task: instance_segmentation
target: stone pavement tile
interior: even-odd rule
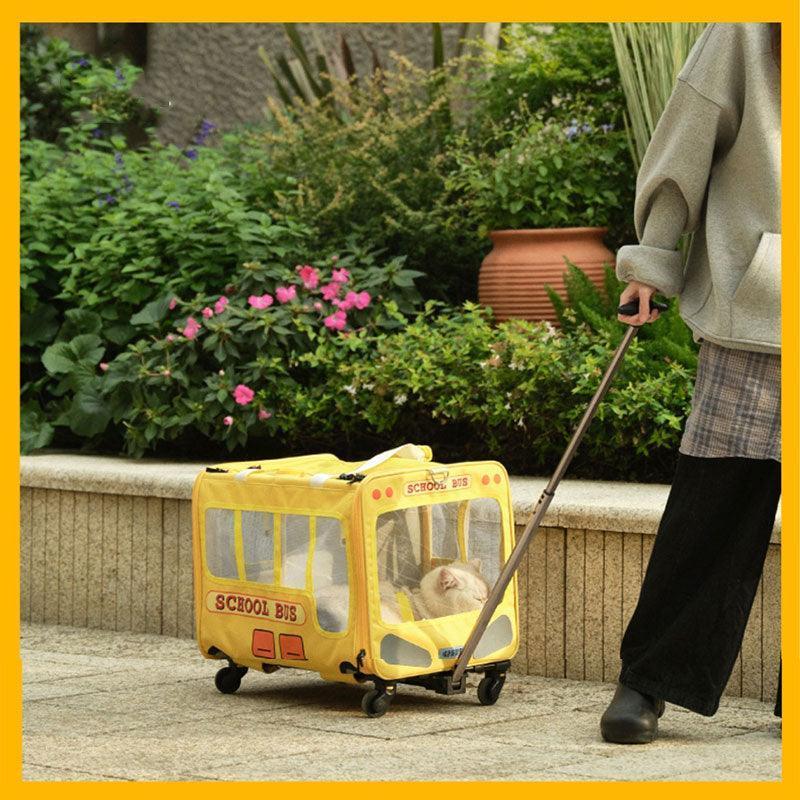
[[[267,676],[246,676],[240,689],[235,695],[223,695],[217,691],[210,676],[206,678],[196,678],[163,685],[144,685],[134,688],[120,687],[119,689],[40,701],[29,705],[47,704],[56,708],[71,709],[90,709],[98,713],[111,713],[125,716],[128,721],[127,728],[197,719],[201,720],[224,714],[235,716],[249,715],[254,723],[275,709],[299,705],[303,700],[295,688],[305,689],[309,682],[308,676],[299,676],[288,671],[285,676],[278,677],[279,673]]]
[[[471,687],[465,695],[443,696],[415,687],[401,687],[388,712],[381,718],[367,718],[361,710],[361,699],[370,686],[357,686],[329,683],[321,683],[299,688],[292,694],[301,705],[276,711],[273,717],[282,723],[319,731],[339,732],[379,739],[392,740],[483,726],[495,722],[532,717],[545,713],[548,709],[534,705],[498,702],[495,706],[482,706],[478,703],[475,689]]]
[[[23,680],[23,701],[62,696],[116,692],[127,689],[136,690],[151,687],[166,686],[194,680],[205,681],[213,687],[214,666],[206,663],[173,666],[161,662],[114,672],[104,670],[69,676],[63,675],[46,680],[42,679],[27,683]]]
[[[74,782],[101,781],[105,782],[112,781],[129,780],[123,777],[111,775],[103,775],[81,770],[56,769],[36,764],[24,764],[22,771],[22,780],[28,782],[44,781],[57,782]]]
[[[173,780],[188,779],[221,771],[229,765],[248,760],[255,764],[271,761],[282,766],[289,759],[301,760],[301,754],[330,752],[329,759],[334,762],[344,753],[351,752],[353,737],[312,732],[282,725],[264,724],[259,726],[227,716],[205,720],[168,724],[133,730],[116,732],[112,735],[52,735],[32,734],[23,738],[23,761],[62,770],[79,770],[137,780]]]
[[[191,639],[179,639],[153,634],[109,631],[97,629],[47,625],[26,623],[21,626],[21,649],[37,650],[46,652],[82,654],[94,656],[125,657],[125,656],[140,657],[145,654],[153,658],[201,658],[196,642]]]
[[[302,758],[285,758],[269,760],[250,758],[218,769],[201,772],[199,777],[211,777],[223,780],[268,780],[273,781],[314,780],[348,781],[369,780],[392,781],[421,780],[466,781],[507,780],[519,771],[519,753],[507,745],[483,741],[471,742],[467,739],[459,739],[455,748],[449,735],[437,734],[392,741],[349,738],[346,750],[327,748],[323,751],[306,753]],[[541,775],[576,761],[575,755],[542,750],[534,761]]]
[[[576,753],[580,756],[589,754],[607,756],[616,751],[624,749],[624,745],[610,745],[602,740],[599,730],[599,721],[595,715],[577,711],[560,711],[506,722],[486,723],[473,730],[466,729],[452,732],[451,737],[460,741],[466,738],[471,740],[503,743],[512,748],[518,753],[520,766],[527,769],[529,754],[535,759],[540,751],[547,750]]]
[[[781,759],[780,739],[772,733],[765,731],[756,731],[703,741],[679,739],[671,740],[660,739],[650,745],[624,747],[603,758],[593,758],[560,768],[564,774],[590,775],[599,780],[667,780],[683,774],[735,769],[771,774],[780,767]]]
[[[78,731],[85,735],[106,734],[129,728],[137,724],[144,726],[148,722],[141,716],[134,717],[108,709],[99,710],[88,707],[84,704],[66,705],[59,700],[51,701],[28,702],[23,707],[23,735],[38,734],[59,736]]]

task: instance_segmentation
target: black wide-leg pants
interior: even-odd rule
[[[736,660],[764,563],[781,490],[781,463],[771,459],[693,457],[680,453],[675,476],[646,571],[638,603],[624,635],[621,646],[622,668],[619,681],[624,685],[707,716],[714,715]]]

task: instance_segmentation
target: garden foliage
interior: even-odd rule
[[[23,32],[21,179],[22,444],[24,452],[50,445],[173,457],[218,458],[221,447],[237,457],[329,450],[355,458],[406,439],[430,443],[440,458],[497,457],[515,471],[540,472],[553,467],[623,331],[612,312],[620,287],[609,271],[605,293],[596,291],[577,268],[570,268],[568,303],[553,298],[562,327],[516,322],[497,324],[472,301],[489,228],[608,224],[611,245],[625,241],[634,184],[629,154],[613,111],[620,98],[606,26],[555,26],[549,33],[514,25],[500,51],[487,50],[479,69],[420,69],[398,56],[393,71],[350,86],[331,81],[331,103],[306,103],[290,112],[275,105],[270,123],[222,134],[206,119],[186,146],[164,145],[145,137],[147,112],[129,91],[137,68],[92,60],[31,30]],[[608,478],[668,479],[687,408],[695,355],[688,332],[674,309],[642,331],[580,452],[575,473]],[[453,115],[453,97],[473,102]]]

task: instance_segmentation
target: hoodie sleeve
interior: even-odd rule
[[[637,177],[634,207],[634,224],[639,244],[623,246],[617,253],[616,272],[620,279],[627,282],[634,280],[654,287],[669,298],[681,292],[684,282],[681,254],[675,249],[682,234],[694,231],[701,223],[707,186],[714,160],[729,146],[735,136],[735,109],[724,106],[710,99],[685,80],[679,78],[659,120],[645,154]]]

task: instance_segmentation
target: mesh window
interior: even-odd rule
[[[501,509],[498,501],[493,498],[474,498],[469,501],[469,513],[467,517],[468,529],[465,536],[468,559],[480,559],[481,565],[481,572],[491,586],[496,582],[504,562],[502,550],[502,522]]]
[[[234,539],[234,513],[231,509],[208,508],[205,515],[205,537],[206,559],[207,566],[212,575],[222,578],[238,579]]]
[[[310,540],[309,523],[309,517],[303,515],[283,514],[281,518],[281,583],[284,587],[305,589],[306,583],[306,569],[308,561]]]
[[[316,517],[315,544],[312,565],[312,580],[319,624],[322,629],[331,632],[340,632],[347,629],[349,610],[349,592],[347,554],[341,526],[339,520],[327,517]]]
[[[376,522],[377,565],[382,618],[385,622],[392,623],[445,616],[480,609],[502,565],[502,520],[499,502],[491,498],[477,498],[460,502],[438,503],[392,511],[379,515]]]
[[[274,522],[272,514],[258,511],[241,511],[241,524],[246,580],[269,584],[274,584],[275,580],[274,571]]]

